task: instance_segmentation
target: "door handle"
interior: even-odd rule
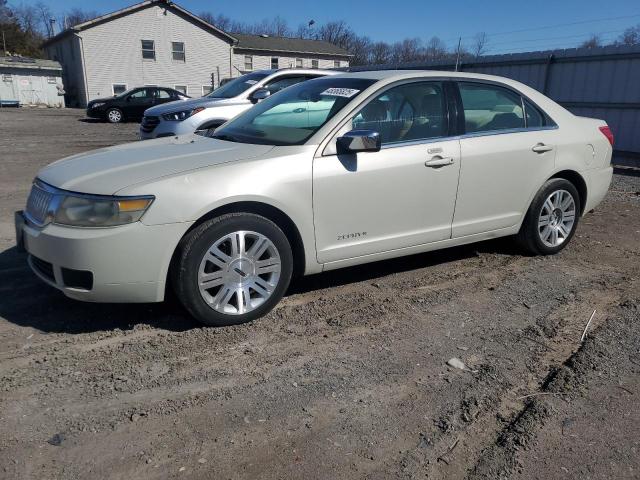
[[[544,153],[553,150],[553,146],[542,144],[544,143],[538,143],[532,147],[532,151],[536,153]]]
[[[431,159],[425,162],[425,167],[436,168],[443,167],[448,165],[452,165],[454,163],[454,159],[451,157],[446,157],[436,156]]]

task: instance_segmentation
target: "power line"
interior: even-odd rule
[[[634,18],[640,18],[640,14],[633,15],[629,15],[616,17],[602,18],[560,24],[541,26],[504,32],[486,33],[487,37],[491,37],[519,33],[549,29],[593,23],[597,23],[609,21],[622,20],[626,20]],[[462,36],[463,39],[474,38],[476,35],[470,35],[468,36]],[[458,37],[446,39],[449,41],[457,40]]]
[[[551,40],[558,40],[565,39],[576,38],[594,35],[599,36],[613,34],[621,34],[626,30],[622,29],[622,30],[609,31],[601,32],[591,32],[572,35],[561,36],[555,37],[549,37],[533,39],[526,39],[509,41],[497,42],[498,43],[490,42],[487,43],[487,48],[495,45],[514,44],[521,43],[537,42]]]

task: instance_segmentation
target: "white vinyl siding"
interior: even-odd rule
[[[203,85],[211,83],[211,74],[225,78],[230,77],[230,44],[228,39],[222,38],[174,13],[171,9],[155,5],[95,26],[78,33],[82,38],[89,100],[110,95],[113,83],[126,83],[129,88],[150,84],[162,86],[185,85],[192,92],[200,92]],[[174,61],[172,57],[172,44],[174,40],[185,44],[189,57],[186,63]],[[156,61],[141,60],[141,39],[154,40]],[[134,38],[130,32],[136,32]]]
[[[330,69],[335,67],[334,58],[323,58],[319,56],[311,58],[301,57],[295,54],[289,54],[279,53],[278,57],[274,57],[270,52],[264,52],[263,56],[255,53],[252,54],[253,64],[253,71],[259,70],[270,69],[275,67],[272,63],[272,59],[278,58],[278,69],[289,68],[296,68],[296,59],[299,58],[303,61],[303,66],[306,65],[309,69],[313,60],[318,60],[318,68],[323,69]],[[239,71],[244,71],[244,58],[248,53],[235,50],[233,58],[233,78],[240,75]],[[348,60],[341,60],[340,63],[343,67],[348,65]]]

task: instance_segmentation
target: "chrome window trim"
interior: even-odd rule
[[[462,140],[468,138],[474,138],[479,137],[501,135],[506,134],[523,133],[552,130],[557,130],[559,127],[555,124],[554,126],[550,126],[531,128],[523,128],[511,129],[495,130],[480,132],[475,132],[461,135],[440,137],[435,137],[426,139],[414,140],[403,142],[399,142],[383,145],[380,149],[395,148],[404,146],[423,145],[455,140]]]

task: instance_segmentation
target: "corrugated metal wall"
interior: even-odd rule
[[[490,56],[461,62],[458,70],[508,77],[517,80],[542,92],[577,115],[604,119],[612,127],[616,140],[615,164],[640,167],[640,46],[610,46],[590,49],[572,49]],[[349,70],[410,69],[455,70],[455,62],[449,61],[353,67]]]

